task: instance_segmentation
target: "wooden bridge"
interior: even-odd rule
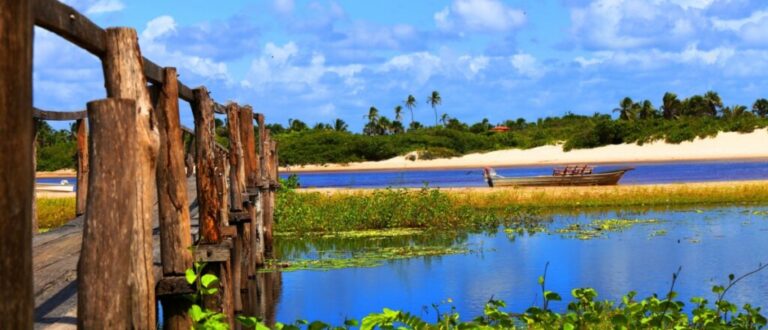
[[[0,207],[0,294],[0,324],[9,329],[25,329],[55,326],[101,329],[156,328],[158,300],[162,303],[164,328],[189,330],[191,322],[187,314],[190,302],[183,296],[195,291],[183,276],[194,260],[207,262],[206,271],[217,275],[221,280],[219,293],[204,299],[204,307],[223,312],[233,327],[237,313],[269,318],[274,316],[274,299],[280,283],[279,274],[258,275],[257,271],[272,254],[272,224],[278,173],[277,146],[264,124],[264,116],[236,103],[221,105],[212,100],[206,87],[190,88],[178,81],[175,68],[161,67],[141,56],[136,31],[129,28],[101,28],[70,7],[55,0],[0,0]],[[32,51],[34,26],[42,27],[97,56],[102,62],[107,98],[87,103],[87,110],[74,112],[51,111],[34,108],[32,100]],[[36,235],[34,196],[35,122],[41,120],[77,120],[78,157],[77,219],[49,233]],[[214,113],[227,115],[228,148],[217,144],[214,137]],[[190,103],[194,117],[194,129],[183,128],[179,119],[179,98]],[[194,135],[194,164],[185,163],[184,133]],[[185,174],[194,167],[194,178]]]

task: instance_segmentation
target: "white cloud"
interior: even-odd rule
[[[732,19],[728,20],[716,18],[711,19],[713,28],[720,31],[729,31],[733,32],[744,41],[753,45],[761,45],[768,44],[768,34],[764,32],[768,29],[768,10],[759,10],[754,12],[750,16],[739,19]]]
[[[294,10],[295,4],[293,0],[275,0],[274,3],[274,7],[277,12],[285,14],[290,13]]]
[[[176,21],[170,16],[161,16],[149,21],[146,27],[141,33],[141,37],[140,41],[143,53],[148,57],[162,65],[169,65],[179,67],[180,71],[184,70],[210,79],[229,80],[227,65],[222,62],[217,62],[211,59],[191,54],[187,54],[170,47],[157,38],[172,33],[176,30]]]
[[[289,42],[282,46],[267,42],[260,57],[253,60],[246,78],[241,82],[242,86],[262,91],[271,88],[283,88],[293,92],[309,91],[304,97],[311,99],[323,98],[329,94],[329,89],[320,81],[325,75],[331,74],[342,79],[344,84],[350,88],[350,93],[354,93],[358,89],[363,87],[356,75],[364,69],[362,65],[354,64],[339,66],[328,66],[323,54],[315,52],[311,56],[308,63],[300,63],[300,48],[293,42]]]
[[[693,43],[686,46],[686,48],[678,52],[661,51],[657,49],[626,51],[606,51],[594,52],[592,57],[588,58],[581,56],[574,58],[574,62],[578,63],[582,68],[604,65],[616,66],[631,69],[638,69],[642,70],[682,64],[689,65],[697,65],[727,67],[737,55],[737,50],[730,47],[719,47],[707,50],[699,49],[697,44]]]
[[[98,0],[84,11],[87,14],[97,14],[113,12],[124,10],[125,6],[120,0]]]
[[[521,10],[508,7],[498,0],[454,0],[451,6],[444,9],[434,14],[434,19],[438,28],[445,30],[451,30],[456,29],[472,31],[489,32],[504,32],[522,26],[526,21],[526,14]]]
[[[151,20],[147,23],[146,28],[142,31],[141,36],[143,39],[152,40],[156,39],[156,38],[175,31],[177,25],[174,19],[170,16],[164,15],[165,16],[160,16]]]
[[[490,58],[485,56],[478,56],[474,57],[467,55],[459,57],[458,61],[467,69],[469,70],[468,78],[471,78],[478,74],[482,70],[486,69],[490,62]]]
[[[381,71],[385,72],[392,71],[403,71],[413,74],[415,78],[415,82],[419,85],[423,84],[426,82],[441,69],[442,64],[442,60],[438,57],[428,52],[418,52],[395,56],[382,65]]]
[[[534,56],[526,53],[519,53],[510,57],[510,62],[517,72],[527,77],[535,79],[539,78],[546,73],[545,69]]]

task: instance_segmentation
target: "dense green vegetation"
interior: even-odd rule
[[[40,231],[45,231],[62,226],[67,222],[75,218],[75,213],[76,201],[75,197],[65,197],[55,198],[44,197],[36,199],[37,223]]]
[[[394,119],[390,119],[374,106],[370,107],[365,117],[367,121],[360,134],[351,132],[343,119],[337,119],[331,123],[318,123],[311,127],[299,119],[290,119],[287,128],[279,124],[267,125],[280,143],[280,161],[282,165],[341,163],[382,160],[416,151],[419,159],[428,159],[454,157],[469,153],[514,148],[526,149],[546,145],[563,144],[564,150],[596,147],[610,144],[627,143],[641,144],[659,140],[675,143],[692,140],[697,137],[715,136],[719,132],[748,132],[768,126],[768,100],[760,99],[754,102],[750,111],[746,106],[725,106],[717,93],[710,92],[681,99],[671,92],[664,95],[661,106],[657,108],[648,100],[636,102],[629,98],[623,99],[614,111],[619,114],[615,120],[610,114],[596,113],[590,116],[567,113],[563,116],[542,118],[530,123],[522,118],[499,122],[509,131],[496,133],[489,130],[495,126],[487,119],[473,124],[465,123],[444,113],[438,117],[438,108],[443,102],[442,96],[435,90],[424,99],[435,115],[435,125],[427,127],[413,120],[413,112],[420,103],[412,94],[393,109]],[[75,155],[74,126],[67,130],[54,130],[44,122],[38,124],[38,170],[52,170],[75,167]],[[224,121],[216,118],[216,141],[225,146],[229,145]],[[406,125],[403,106],[410,111],[410,122]]]
[[[750,132],[768,126],[768,99],[759,99],[753,104],[751,113],[746,106],[725,106],[717,93],[709,92],[680,100],[674,93],[666,93],[658,110],[649,100],[635,102],[629,98],[623,99],[615,110],[619,118],[613,119],[610,114],[578,115],[568,113],[560,117],[548,117],[530,123],[523,119],[502,121],[499,125],[510,129],[506,132],[491,132],[492,124],[487,118],[475,124],[467,124],[443,114],[438,121],[436,107],[442,103],[439,93],[430,95],[427,100],[436,114],[436,125],[428,128],[412,120],[405,130],[401,105],[394,107],[394,121],[383,115],[377,107],[371,107],[365,117],[367,121],[361,134],[349,132],[343,120],[337,119],[332,125],[319,123],[311,127],[299,120],[291,119],[287,128],[277,124],[269,125],[280,142],[280,160],[283,165],[317,164],[383,160],[416,151],[421,159],[453,157],[469,153],[512,148],[524,149],[553,144],[563,144],[564,150],[591,148],[610,144],[631,143],[642,144],[658,140],[674,143],[693,140],[697,137],[715,136],[719,132]],[[414,96],[410,95],[403,104],[412,112],[417,103]]]

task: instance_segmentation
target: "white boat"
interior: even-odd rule
[[[36,192],[74,192],[74,185],[69,183],[67,180],[61,180],[61,182],[57,184],[53,183],[35,183],[35,188]]]

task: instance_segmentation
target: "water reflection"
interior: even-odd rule
[[[653,209],[649,208],[625,211],[578,212],[552,215],[551,229],[574,223],[589,223],[595,219],[619,218],[632,219],[658,219],[658,223],[638,225],[591,240],[568,239],[554,232],[518,236],[511,241],[504,232],[428,234],[374,239],[367,238],[279,240],[278,251],[283,258],[312,258],[328,251],[345,251],[411,244],[471,245],[477,253],[389,261],[380,266],[371,268],[351,268],[323,271],[298,271],[281,274],[282,289],[268,295],[278,300],[276,314],[277,320],[290,322],[297,319],[320,319],[339,324],[347,317],[358,318],[386,307],[402,309],[431,319],[434,315],[423,307],[452,298],[457,311],[466,317],[480,314],[484,303],[491,297],[507,301],[510,310],[519,311],[541,301],[536,280],[546,263],[550,263],[547,286],[567,298],[571,289],[577,287],[594,287],[603,299],[618,300],[630,290],[636,290],[641,297],[668,290],[672,272],[683,266],[676,288],[685,303],[693,296],[712,298],[710,291],[712,285],[726,283],[728,273],[743,274],[757,267],[757,263],[768,261],[768,219],[765,207],[742,206],[721,208]],[[734,287],[727,298],[740,305],[747,302],[768,308],[768,273],[759,273]],[[564,310],[565,303],[551,305],[554,309]],[[272,321],[275,316],[266,311],[261,311]],[[666,232],[662,235],[653,235],[661,230]]]

